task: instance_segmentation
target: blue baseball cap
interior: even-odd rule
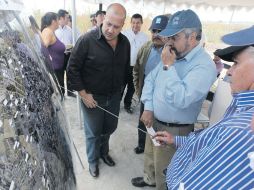
[[[234,46],[243,46],[250,45],[254,44],[254,26],[252,26],[252,27],[235,32],[225,35],[221,38],[222,41],[227,44]]]
[[[169,36],[173,36],[187,28],[202,28],[202,26],[201,22],[199,18],[195,12],[189,9],[187,10],[185,10],[179,11],[172,15],[172,16],[167,25],[165,29],[159,33],[159,35],[169,37]]]
[[[169,18],[167,16],[163,15],[158,15],[160,16],[156,16],[152,21],[152,23],[149,29],[149,30],[158,29],[156,30],[161,30],[165,29],[166,26],[168,22]]]
[[[254,37],[253,39],[254,33],[254,26],[252,26],[252,27],[235,32],[225,35],[221,38],[222,41],[227,44],[232,45],[226,48],[222,49],[221,49],[215,52],[215,55],[219,56],[222,60],[233,62],[233,57],[245,49],[250,46],[254,46]]]

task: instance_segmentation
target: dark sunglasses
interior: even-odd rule
[[[163,30],[157,29],[152,29],[152,31],[151,29],[152,33],[159,33]]]

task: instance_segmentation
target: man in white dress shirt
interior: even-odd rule
[[[142,15],[138,14],[134,14],[131,18],[131,28],[123,32],[123,33],[128,39],[130,43],[131,47],[131,68],[130,72],[132,73],[133,68],[136,62],[137,55],[139,50],[149,39],[147,35],[143,32],[141,32],[141,28],[143,23],[143,20]],[[131,73],[130,77],[131,76],[128,80],[126,85],[127,87],[127,91],[124,100],[124,106],[125,110],[129,113],[131,113],[133,112],[131,107],[132,99],[133,95],[135,91],[133,81],[133,76]],[[126,87],[124,87],[123,92],[125,88]]]
[[[69,14],[66,10],[60,9],[58,12],[59,23],[59,27],[55,32],[55,34],[60,41],[65,45],[66,49],[64,57],[64,69],[66,72],[66,69],[70,55],[70,51],[72,47],[72,30],[68,25],[69,18]],[[67,91],[68,89],[67,95],[73,97],[75,97],[75,94],[72,93],[72,91],[68,86],[68,85],[66,81],[67,87]],[[67,82],[67,77],[66,76],[66,80]]]
[[[68,24],[68,25],[72,30],[72,17],[73,16],[69,15]],[[78,26],[75,27],[76,31],[76,38],[78,39],[81,35],[80,30],[76,27]]]

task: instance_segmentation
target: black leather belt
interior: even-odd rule
[[[156,120],[156,121],[163,125],[170,127],[176,126],[180,127],[184,127],[185,125],[185,127],[190,125],[194,125],[192,124],[182,124],[172,123],[168,123],[161,121],[157,119]]]

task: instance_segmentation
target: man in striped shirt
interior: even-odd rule
[[[222,39],[226,44],[233,45],[218,52],[218,56],[227,61],[233,61],[234,65],[229,69],[228,74],[230,78],[230,84],[233,97],[232,102],[225,113],[223,119],[214,125],[202,131],[198,131],[191,133],[188,137],[178,136],[174,136],[167,132],[157,132],[155,138],[159,143],[175,144],[178,149],[167,169],[167,174],[166,178],[168,189],[172,190],[176,189],[195,190],[208,189],[215,190],[222,189],[249,190],[254,188],[254,171],[250,160],[254,150],[254,132],[251,127],[251,121],[254,111],[254,31],[254,27],[250,28],[226,35]]]

